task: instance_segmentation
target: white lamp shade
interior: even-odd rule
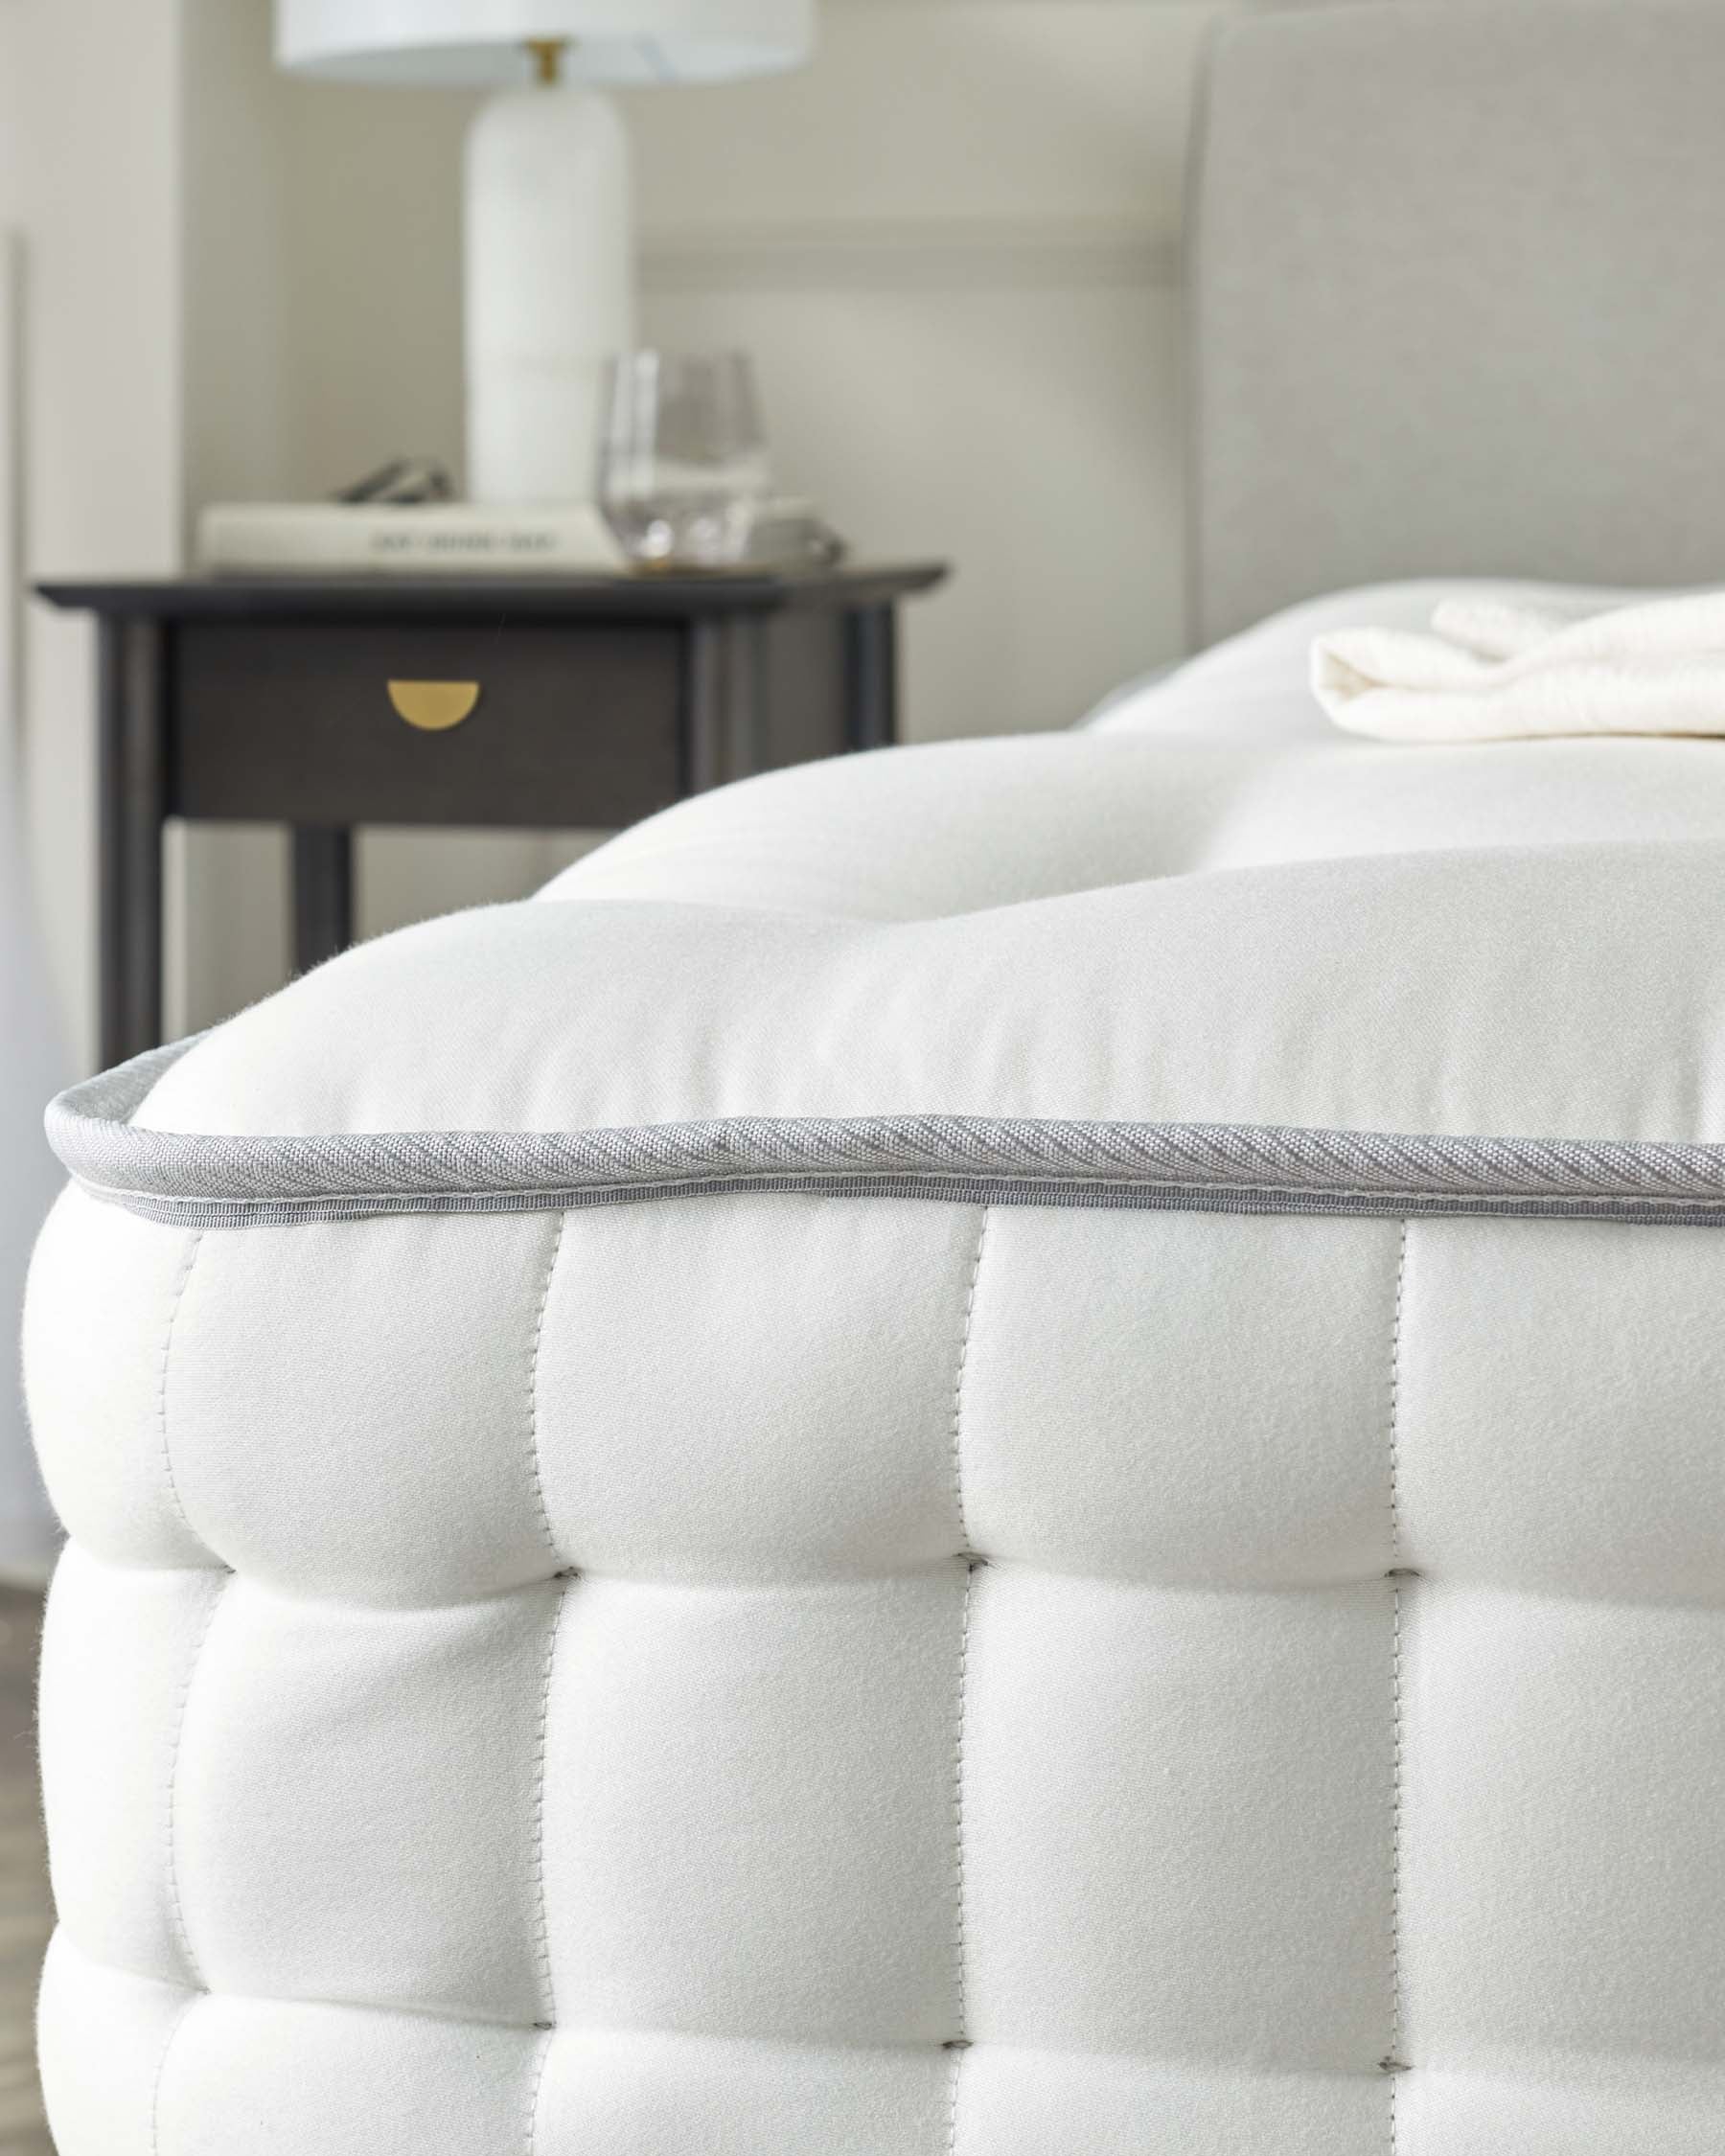
[[[813,46],[815,0],[276,0],[277,59],[285,67],[359,82],[495,86],[524,82],[531,73],[528,40],[568,40],[563,70],[564,80],[625,84],[715,81],[788,69],[806,59]]]

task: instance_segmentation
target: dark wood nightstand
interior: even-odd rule
[[[43,599],[96,615],[101,635],[101,1047],[106,1065],[156,1044],[161,1036],[162,828],[167,818],[285,822],[293,830],[294,966],[304,971],[352,940],[354,827],[362,823],[612,829],[724,781],[895,739],[897,603],[942,581],[944,567],[931,563],[799,574],[650,575],[585,580],[190,580],[42,585]]]

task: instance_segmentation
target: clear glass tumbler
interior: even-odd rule
[[[741,352],[688,355],[638,350],[617,357],[609,368],[598,471],[599,501],[616,538],[633,562],[644,564],[710,567],[734,565],[745,558],[758,507],[769,492],[767,450],[750,360]]]

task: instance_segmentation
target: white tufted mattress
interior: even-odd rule
[[[1725,2141],[1725,749],[1650,741],[1396,750],[1324,735],[1299,684],[1313,620],[1424,608],[1396,590],[1276,622],[1070,736],[887,752],[710,795],[616,841],[531,904],[460,915],[357,950],[202,1040],[71,1096],[53,1122],[76,1176],[39,1248],[27,1323],[31,1407],[53,1492],[72,1533],[49,1614],[42,1733],[59,1926],[42,1997],[43,2069],[62,2156],[1707,2156]]]

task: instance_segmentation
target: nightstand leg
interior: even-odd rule
[[[898,732],[898,676],[896,609],[888,605],[854,611],[846,616],[846,680],[848,742],[853,749],[874,748],[895,743]]]
[[[306,972],[347,948],[353,940],[353,836],[349,827],[308,825],[292,828],[293,935],[293,963],[295,974]]]
[[[764,629],[759,619],[736,615],[707,615],[691,622],[686,648],[684,685],[685,736],[683,783],[687,791],[697,794],[759,770],[762,708],[765,686]]]
[[[160,1044],[162,1023],[162,832],[166,803],[164,723],[166,701],[165,636],[161,625],[149,619],[105,617],[101,623],[99,789],[100,804],[100,1056],[108,1067]]]

